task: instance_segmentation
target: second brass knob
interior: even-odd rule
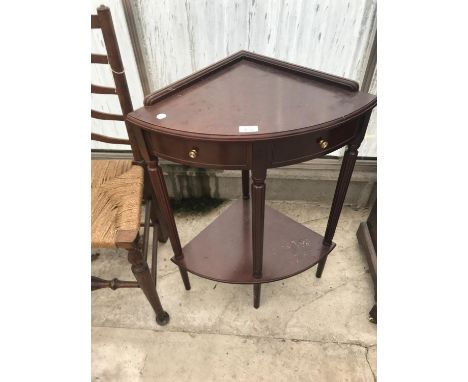
[[[195,159],[198,155],[198,151],[197,149],[194,149],[190,150],[188,154],[191,159]]]
[[[321,139],[319,142],[319,144],[322,149],[326,149],[327,148],[329,144],[328,141]]]

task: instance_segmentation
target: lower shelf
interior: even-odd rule
[[[220,282],[253,284],[270,282],[287,278],[302,272],[313,266],[332,251],[336,244],[329,246],[321,244],[324,237],[271,208],[265,205],[263,265],[263,277],[259,279],[252,277],[252,266],[251,204],[249,200],[237,200],[232,205],[183,248],[184,258],[181,260],[171,259],[174,263],[190,272],[202,277]]]

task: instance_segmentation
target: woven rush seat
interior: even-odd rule
[[[91,160],[91,215],[92,223],[91,244],[92,248],[116,248],[117,233],[122,231],[138,233],[140,226],[140,220],[141,204],[143,196],[144,172],[142,166],[134,165],[128,160]]]

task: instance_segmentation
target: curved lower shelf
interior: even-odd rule
[[[219,282],[247,284],[265,283],[279,280],[293,276],[310,268],[334,249],[335,244],[328,246],[321,244],[324,237],[266,205],[265,208],[263,266],[263,276],[255,279],[252,274],[252,260],[251,205],[250,200],[237,200],[224,212],[183,248],[184,258],[180,260],[174,258],[170,259],[177,265],[196,275]]]

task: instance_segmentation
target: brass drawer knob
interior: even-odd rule
[[[198,151],[197,149],[194,149],[190,150],[188,154],[191,159],[195,159],[198,155]]]
[[[321,139],[319,142],[319,144],[322,149],[326,149],[327,148],[329,144],[328,141]]]

